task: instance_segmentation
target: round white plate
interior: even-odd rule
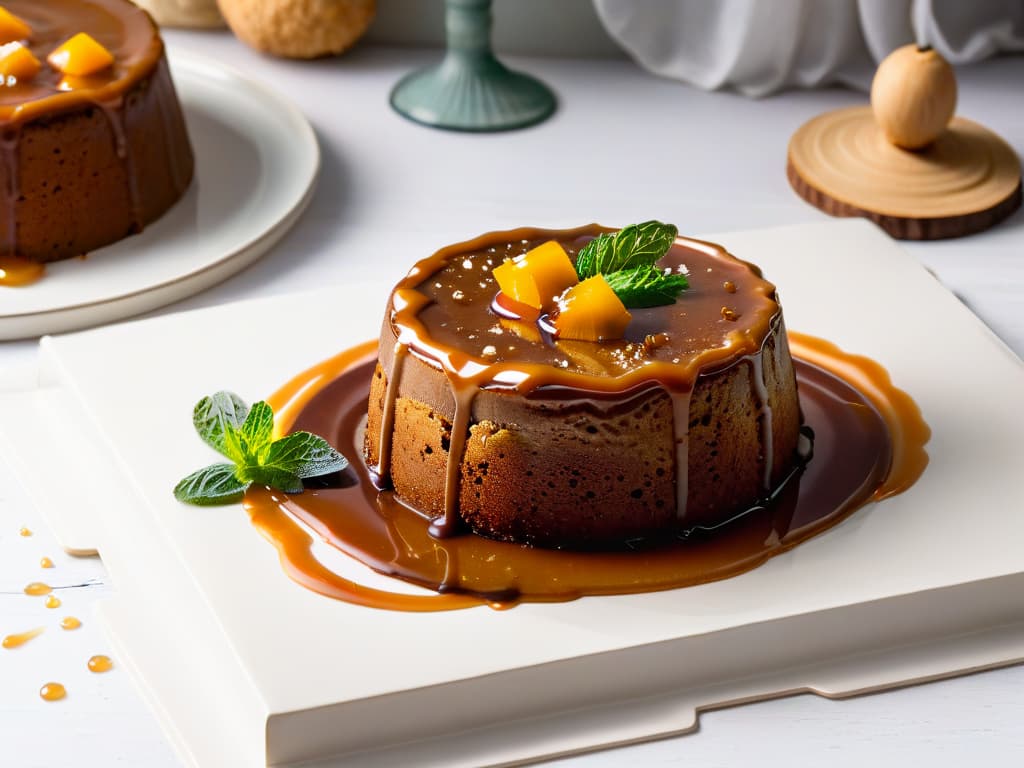
[[[114,321],[178,301],[214,285],[252,263],[287,232],[311,200],[319,164],[319,148],[311,126],[296,107],[266,87],[212,61],[177,50],[169,55],[173,78],[184,110],[196,159],[196,175],[187,193],[170,211],[139,234],[89,254],[86,259],[72,259],[48,265],[44,278],[25,287],[0,287],[0,341],[79,329]]]

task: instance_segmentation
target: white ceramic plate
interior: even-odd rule
[[[0,341],[97,326],[164,306],[204,290],[244,268],[268,250],[293,225],[311,199],[319,164],[319,148],[312,128],[297,107],[264,86],[202,57],[180,51],[171,51],[170,64],[196,156],[196,176],[185,196],[164,216],[141,233],[90,254],[87,259],[73,259],[48,265],[45,277],[33,285],[17,288],[0,288]]]

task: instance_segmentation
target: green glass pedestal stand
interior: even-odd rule
[[[535,124],[550,116],[555,108],[555,97],[545,85],[532,77],[509,70],[493,54],[491,46],[492,0],[446,0],[446,22],[447,52],[440,64],[412,73],[401,80],[392,91],[390,101],[394,109],[407,118],[423,124],[444,129],[481,132],[510,130]]]

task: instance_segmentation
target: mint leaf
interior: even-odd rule
[[[286,493],[299,493],[303,491],[303,484],[301,478],[292,473],[275,466],[251,465],[237,467],[236,476],[241,480],[247,483],[254,483],[271,487]]]
[[[576,269],[580,280],[599,274],[606,275],[623,270],[652,265],[666,254],[674,241],[678,232],[676,226],[655,221],[626,226],[613,235],[604,232],[581,249],[577,256]]]
[[[614,235],[602,233],[585,245],[577,254],[576,265],[577,275],[581,281],[601,273],[598,264],[606,262],[613,249]]]
[[[308,432],[300,431],[289,435],[274,442],[261,463],[265,467],[275,468],[295,475],[300,478],[313,477],[339,471],[348,466],[348,461],[324,439]]]
[[[222,390],[210,397],[206,397],[199,401],[193,410],[193,423],[197,432],[206,443],[222,454],[236,462],[244,459],[244,453],[236,432],[245,421],[249,410],[247,405],[237,395]]]
[[[348,466],[348,461],[324,439],[307,432],[297,432],[273,442],[274,412],[266,402],[260,401],[250,409],[238,396],[228,392],[220,392],[202,399],[193,410],[193,424],[203,440],[230,459],[232,463],[214,464],[190,475],[175,486],[174,493],[178,501],[200,505],[226,504],[239,501],[253,482],[289,493],[301,493],[303,488],[302,478],[319,476],[342,470]]]
[[[274,420],[273,411],[266,402],[261,401],[254,404],[248,414],[240,430],[248,464],[254,460],[258,463],[266,454],[271,445]]]
[[[249,483],[241,481],[236,477],[234,463],[221,463],[208,466],[191,474],[178,483],[174,490],[175,497],[182,502],[201,506],[233,503],[241,500]]]
[[[627,308],[641,308],[673,304],[680,292],[688,288],[688,280],[686,274],[666,272],[652,265],[647,265],[603,275],[606,281]]]

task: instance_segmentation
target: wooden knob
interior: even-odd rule
[[[957,87],[953,69],[945,59],[930,47],[919,47],[913,44],[896,49],[881,62],[874,77],[871,90],[871,103],[876,121],[890,142],[905,149],[920,149],[930,144],[945,131],[953,115],[957,99]]]

